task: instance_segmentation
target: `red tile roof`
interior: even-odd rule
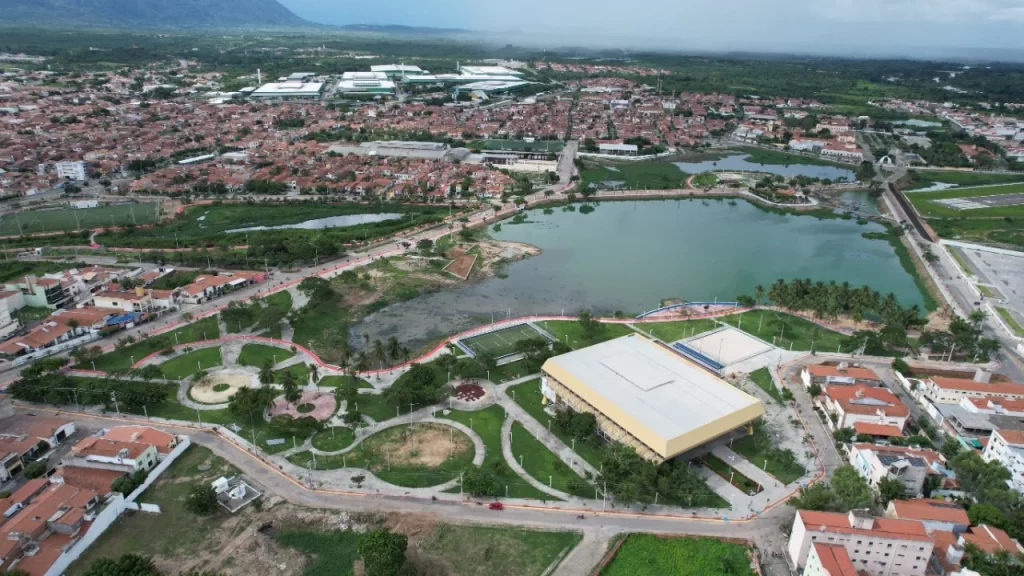
[[[862,385],[857,386],[828,386],[824,392],[832,401],[839,404],[846,413],[866,415],[874,415],[879,410],[883,410],[887,416],[904,417],[909,416],[909,410],[893,393],[886,389]],[[866,404],[861,402],[871,400],[878,401],[874,404]]]
[[[933,377],[929,379],[938,387],[945,390],[959,390],[977,392],[981,392],[991,394],[1009,394],[1024,395],[1024,384],[1015,383],[1011,382],[1007,383],[984,383],[968,379],[941,377]]]
[[[872,535],[880,537],[921,540],[929,540],[923,525],[918,521],[882,518],[875,518],[871,529],[852,528],[847,514],[828,512],[822,512],[801,510],[797,513],[802,517],[805,527],[809,530],[854,534]]]
[[[896,437],[902,437],[903,435],[900,429],[896,426],[892,425],[863,422],[856,422],[852,425],[857,434],[867,434],[875,436]]]
[[[840,545],[832,545],[820,543],[814,543],[815,550],[821,562],[822,566],[829,576],[856,576],[856,570],[851,561],[845,548]]]
[[[1005,550],[1013,554],[1021,553],[1018,544],[1003,530],[987,525],[980,525],[971,528],[960,536],[966,541],[973,544],[986,552],[993,553]]]
[[[892,500],[889,505],[894,511],[897,518],[914,520],[946,522],[967,525],[971,524],[966,511],[962,506],[957,504],[925,499],[918,500]]]

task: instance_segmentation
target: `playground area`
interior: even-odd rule
[[[249,372],[234,370],[223,370],[211,374],[195,384],[189,390],[189,394],[194,401],[206,404],[220,404],[228,402],[231,396],[242,387],[254,387],[254,378]]]
[[[291,403],[286,402],[283,396],[277,398],[269,412],[271,417],[286,415],[296,418],[305,417],[312,417],[319,421],[329,420],[334,414],[337,408],[337,402],[332,394],[318,391],[304,391],[298,401]]]
[[[524,340],[539,339],[546,339],[545,336],[528,324],[521,324],[459,340],[459,345],[467,349],[474,355],[487,353],[497,358],[515,353],[515,346],[517,342]]]
[[[772,346],[744,332],[732,327],[725,327],[698,335],[684,341],[686,346],[724,366],[738,363],[771,350]]]

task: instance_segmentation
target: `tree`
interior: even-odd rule
[[[886,477],[880,480],[878,484],[879,499],[883,507],[886,507],[891,500],[898,499],[906,499],[906,490],[905,486],[900,480],[892,478]]]
[[[405,558],[408,541],[405,535],[394,533],[387,529],[382,528],[368,532],[361,537],[357,546],[357,551],[363,561],[366,576],[397,576],[400,572],[405,563]]]
[[[498,477],[491,473],[475,468],[471,468],[464,473],[462,483],[462,489],[467,493],[474,496],[488,496],[497,497],[503,494],[503,488]]]
[[[971,505],[968,511],[968,516],[972,525],[978,526],[984,524],[990,525],[1002,529],[1006,529],[1008,522],[1008,517],[996,507],[990,504],[977,503]]]
[[[799,494],[790,500],[790,504],[794,507],[801,510],[822,511],[827,511],[832,508],[833,496],[832,492],[828,484],[823,482],[819,482],[801,490]]]
[[[870,485],[864,480],[852,466],[845,465],[836,469],[830,484],[834,494],[839,512],[847,512],[854,509],[870,508],[874,499]]]
[[[45,462],[41,461],[35,461],[25,466],[23,474],[24,473],[25,478],[30,479],[41,478],[46,472],[47,467]]]
[[[497,369],[497,361],[493,354],[487,351],[482,351],[476,355],[475,359],[481,370],[485,372],[491,371]]]
[[[599,321],[594,318],[592,312],[589,310],[582,310],[578,315],[577,320],[578,324],[582,327],[585,339],[589,342],[593,342],[598,338],[604,327]]]
[[[125,554],[116,559],[103,558],[92,563],[83,576],[161,576],[150,558],[135,554]]]
[[[316,363],[312,363],[308,365],[308,371],[311,382],[315,384],[320,380],[319,367]]]
[[[402,352],[402,347],[396,336],[391,336],[386,343],[386,351],[389,359],[389,363],[393,366],[400,359]]]
[[[212,486],[206,482],[201,482],[193,485],[190,491],[185,497],[184,506],[186,510],[193,514],[202,516],[211,515],[217,510],[218,503],[216,494]]]
[[[822,394],[822,389],[820,385],[816,383],[812,383],[808,388],[808,392],[814,399]]]
[[[839,442],[848,443],[853,441],[856,435],[856,433],[854,429],[850,427],[847,427],[836,430],[833,434],[834,439]]]

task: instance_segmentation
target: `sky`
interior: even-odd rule
[[[720,51],[766,51],[878,56],[883,55],[928,56],[934,54],[956,54],[958,48],[1024,50],[1024,0],[516,0],[510,3],[491,0],[391,0],[371,3],[364,0],[278,0],[304,19],[327,24],[387,24],[466,29],[490,33],[494,40],[551,46],[579,46]]]

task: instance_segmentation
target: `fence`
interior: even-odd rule
[[[724,365],[685,344],[680,341],[672,345],[677,350],[689,358],[693,360],[716,373],[720,373]]]
[[[149,473],[143,484],[130,494],[127,498],[121,494],[116,494],[107,501],[107,505],[99,515],[94,519],[86,533],[63,552],[46,572],[44,576],[59,576],[89,548],[116,520],[126,509],[139,510],[147,512],[160,512],[159,506],[147,504],[136,504],[135,499],[163,473],[177,457],[181,455],[191,444],[190,438],[185,437],[183,441],[159,464]]]
[[[12,363],[13,366],[21,366],[29,362],[68,350],[78,347],[93,341],[99,338],[98,334],[91,332],[80,337],[60,343],[54,346],[50,347],[16,358]]]
[[[738,302],[719,302],[689,302],[676,304],[665,306],[649,311],[643,313],[635,317],[636,320],[641,320],[651,315],[661,312],[689,306],[735,306],[733,307],[739,306]]]

